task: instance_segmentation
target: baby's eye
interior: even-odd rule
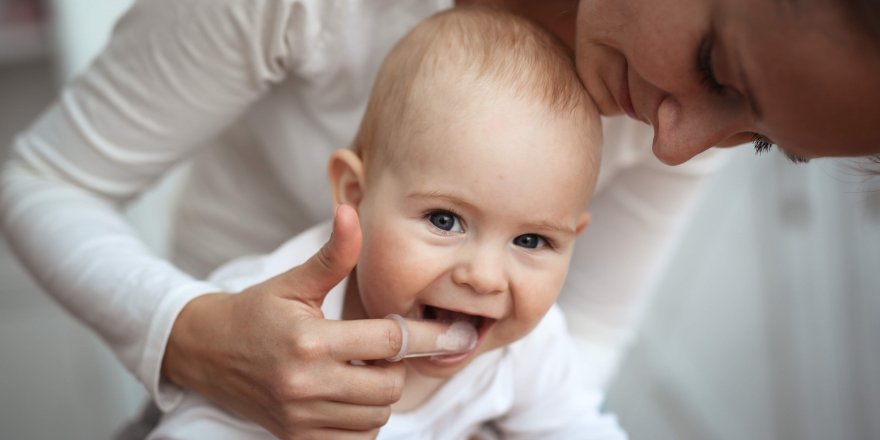
[[[535,234],[524,234],[516,237],[513,241],[516,246],[532,249],[547,246],[547,242],[544,238],[539,235]]]
[[[427,216],[432,225],[444,231],[453,232],[463,232],[459,218],[453,213],[446,211],[434,211]]]

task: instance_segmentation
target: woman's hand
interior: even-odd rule
[[[350,273],[359,258],[361,238],[357,215],[351,207],[341,206],[337,211],[330,240],[304,264],[235,295],[211,294],[197,298],[184,308],[174,325],[163,361],[163,374],[173,383],[201,394],[225,408],[254,421],[281,438],[372,438],[390,417],[390,405],[398,400],[404,383],[404,365],[384,362],[363,366],[350,365],[349,360],[386,359],[398,354],[401,344],[401,327],[394,321],[382,319],[351,321],[324,320],[320,307],[327,292]]]

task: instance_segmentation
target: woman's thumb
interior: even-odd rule
[[[340,205],[337,209],[334,217],[332,234],[323,247],[304,263],[288,273],[289,288],[285,290],[292,293],[288,297],[311,303],[314,307],[320,307],[326,294],[352,271],[359,258],[362,237],[357,213],[352,207],[345,205]]]

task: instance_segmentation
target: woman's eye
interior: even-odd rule
[[[718,81],[714,71],[713,52],[714,40],[710,37],[705,37],[700,43],[697,55],[697,69],[702,82],[707,89],[713,93],[720,94],[724,91],[725,87]]]
[[[429,214],[428,218],[432,225],[444,231],[453,232],[463,232],[458,216],[447,211],[437,211]]]
[[[546,246],[547,244],[546,240],[542,237],[536,234],[523,234],[514,238],[514,245],[530,249],[534,249]]]

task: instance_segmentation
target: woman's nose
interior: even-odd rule
[[[488,246],[477,246],[471,252],[462,252],[459,262],[452,272],[452,279],[457,285],[466,286],[479,294],[495,294],[507,291],[508,287],[508,280],[504,266],[504,258],[503,251],[488,250]]]
[[[658,159],[669,165],[678,165],[690,159],[709,148],[723,143],[727,140],[736,138],[743,139],[743,134],[748,132],[750,119],[737,108],[727,108],[723,105],[707,100],[700,103],[692,102],[685,105],[671,95],[667,95],[661,102],[657,111],[657,120],[654,124],[653,152]]]

